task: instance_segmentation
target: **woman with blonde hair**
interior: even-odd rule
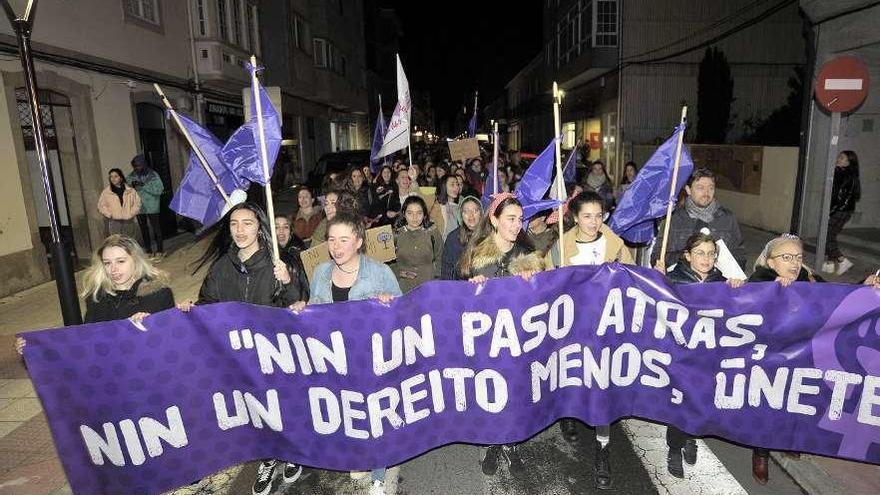
[[[152,265],[140,245],[131,237],[115,234],[106,238],[92,256],[92,263],[83,276],[83,289],[81,293],[86,305],[84,323],[94,323],[128,318],[139,326],[144,318],[153,313],[174,307],[174,296],[168,285],[169,275]],[[20,354],[25,344],[25,339],[18,338],[17,347]]]

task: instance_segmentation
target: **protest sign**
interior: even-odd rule
[[[381,262],[387,262],[396,258],[396,251],[395,247],[392,227],[389,225],[378,227],[366,230],[366,253],[369,257]]]
[[[72,489],[77,494],[118,493],[157,493],[183,485],[227,466],[254,459],[275,458],[328,470],[361,470],[394,465],[448,442],[503,444],[525,440],[562,417],[575,417],[589,424],[608,424],[622,417],[638,417],[674,425],[693,435],[714,435],[747,445],[822,454],[880,464],[880,292],[865,286],[795,283],[785,289],[776,283],[751,283],[735,290],[723,283],[670,286],[656,271],[613,264],[564,268],[537,275],[527,282],[517,276],[481,283],[437,281],[428,283],[386,305],[373,300],[309,306],[301,313],[234,302],[195,307],[188,314],[172,309],[147,317],[143,333],[126,320],[29,333],[24,355]]]
[[[452,162],[453,161],[463,161],[472,158],[477,158],[481,157],[477,138],[471,138],[469,139],[462,139],[448,142]]]
[[[317,266],[322,263],[330,260],[330,257],[326,241],[301,252],[300,255],[304,270],[310,282],[314,271]]]

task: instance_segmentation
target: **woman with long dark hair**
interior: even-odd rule
[[[127,185],[125,177],[121,170],[113,167],[108,174],[109,185],[102,192],[98,201],[98,211],[107,219],[109,234],[119,234],[134,238],[137,231],[136,219],[141,207],[141,198],[135,189]]]
[[[614,198],[615,202],[619,202],[622,196],[631,185],[635,179],[638,173],[638,168],[635,162],[630,161],[625,164],[622,176],[619,185],[614,191]]]
[[[852,261],[845,257],[840,249],[837,238],[843,228],[850,219],[861,194],[858,157],[854,151],[846,150],[840,153],[836,159],[832,189],[831,207],[827,233],[826,259],[822,267],[823,272],[841,275],[850,269],[853,265]]]
[[[323,218],[321,210],[315,203],[314,197],[310,189],[305,186],[296,187],[296,193],[298,208],[294,217],[294,221],[293,225],[295,234],[306,243],[310,243],[313,232]]]
[[[614,210],[614,198],[611,180],[607,173],[604,163],[600,160],[596,160],[589,168],[589,172],[585,179],[581,185],[584,191],[591,191],[600,195],[603,199],[605,212]]]
[[[462,254],[481,219],[482,213],[482,204],[479,198],[468,196],[461,201],[461,225],[450,233],[446,238],[444,245],[441,264],[441,280],[456,280],[460,278],[458,274],[457,267]],[[448,176],[449,178],[458,180],[456,176]]]
[[[301,294],[307,292],[301,287],[293,269],[280,259],[273,260],[272,240],[267,216],[259,206],[249,201],[232,207],[220,222],[219,229],[208,249],[198,261],[197,272],[206,264],[210,264],[209,272],[201,285],[197,305],[221,302],[236,301],[266,306],[287,307],[298,301]],[[252,492],[257,495],[268,495],[274,487],[278,462],[274,459],[266,459],[259,465]],[[302,474],[302,466],[292,463],[286,463],[281,471],[281,479],[286,483],[294,483]],[[191,303],[177,306],[183,311],[189,311]]]
[[[458,178],[454,176],[446,176],[437,184],[436,200],[431,207],[430,218],[440,233],[444,242],[448,235],[460,226],[461,222],[461,209],[459,204],[461,189],[461,185]]]
[[[402,211],[395,225],[395,236],[396,258],[395,271],[402,291],[406,293],[425,282],[439,278],[443,241],[441,235],[429,218],[426,204],[420,196],[410,196],[403,202]]]

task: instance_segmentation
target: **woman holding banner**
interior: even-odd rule
[[[409,196],[404,202],[402,208],[403,214],[398,217],[395,230],[396,264],[396,273],[402,292],[407,293],[425,282],[439,278],[443,241],[440,233],[430,220],[425,202],[420,196]]]
[[[366,229],[362,218],[347,212],[340,211],[328,223],[327,243],[331,260],[322,263],[315,268],[311,283],[309,304],[320,304],[360,300],[375,298],[386,304],[402,294],[395,276],[388,266],[366,256]],[[370,495],[384,495],[385,467],[371,471]],[[294,312],[302,311],[306,307],[306,302],[297,302],[289,307]]]
[[[716,243],[718,239],[703,233],[697,233],[690,236],[687,240],[681,257],[671,271],[666,274],[669,280],[675,284],[683,284],[721,282],[725,282],[733,288],[741,287],[745,281],[738,279],[726,279],[715,265],[718,254]],[[672,425],[667,425],[666,441],[668,446],[667,465],[668,472],[673,476],[679,478],[684,478],[683,461],[690,465],[695,465],[697,458],[697,446],[695,438],[690,436]]]
[[[562,237],[563,251],[566,255],[565,263],[561,262],[558,244],[554,245],[550,251],[554,266],[597,265],[608,262],[619,262],[632,265],[634,261],[623,240],[604,224],[605,210],[605,202],[602,196],[594,192],[581,192],[570,201],[568,212],[576,226],[568,230]],[[594,481],[598,489],[609,489],[612,484],[610,465],[610,425],[595,425]],[[577,441],[576,419],[565,418],[560,421],[560,427],[564,438],[569,442],[573,443]],[[559,219],[555,214],[546,221],[552,224]]]
[[[142,325],[142,320],[152,313],[163,311],[174,307],[174,297],[172,291],[168,286],[169,275],[156,267],[150,262],[139,243],[131,237],[115,234],[106,238],[99,248],[93,253],[91,264],[82,277],[83,287],[81,294],[85,302],[86,308],[84,323],[95,323],[129,318],[136,326]],[[26,343],[25,339],[19,337],[16,342],[17,351],[21,354]]]
[[[523,206],[513,193],[500,193],[494,196],[485,216],[478,225],[463,254],[459,263],[459,276],[475,283],[483,283],[492,278],[517,275],[527,280],[546,268],[545,260],[534,249],[523,230]],[[489,447],[481,463],[483,473],[489,476],[496,474],[499,461],[506,461],[511,473],[523,473],[525,466],[518,452],[517,443],[507,445],[494,445]]]
[[[206,252],[198,261],[197,272],[206,264],[210,262],[209,272],[202,284],[197,305],[221,302],[235,301],[267,306],[286,307],[297,301],[302,291],[290,266],[281,260],[273,260],[270,229],[267,216],[259,206],[246,201],[231,208],[221,221],[220,229]],[[254,495],[268,495],[274,488],[278,463],[275,459],[267,459],[260,463],[252,490]],[[292,483],[299,479],[303,466],[286,462],[281,472],[281,480],[285,483]],[[183,311],[189,311],[193,304],[189,302],[177,306]]]

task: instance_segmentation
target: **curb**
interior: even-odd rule
[[[809,455],[802,453],[800,459],[795,459],[780,452],[773,451],[770,455],[776,463],[800,486],[802,490],[809,495],[841,495],[839,482],[811,460]]]

